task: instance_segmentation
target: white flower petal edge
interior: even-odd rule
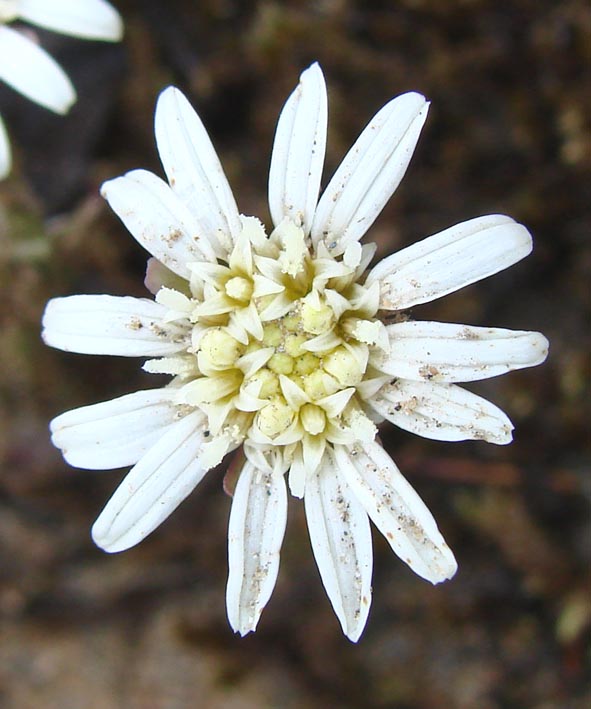
[[[455,558],[440,533],[433,516],[415,491],[406,480],[381,446],[374,441],[349,450],[346,446],[335,446],[336,458],[339,469],[352,491],[397,555],[418,575],[434,584],[439,583],[452,577],[458,568]]]
[[[271,468],[260,470],[247,460],[239,474],[231,509],[228,533],[228,553],[229,573],[226,594],[228,619],[233,630],[243,636],[255,630],[262,612],[272,593],[279,570],[280,552],[287,521],[287,493],[283,471]]]
[[[403,429],[433,440],[456,441],[472,439],[483,440],[498,444],[507,444],[511,442],[513,426],[508,417],[497,407],[483,398],[452,384],[439,384],[432,382],[399,379],[382,387],[375,396],[368,399],[367,403],[384,418]]]
[[[12,162],[12,158],[10,144],[4,123],[0,116],[0,180],[5,178],[10,173]]]
[[[190,276],[189,263],[199,261],[215,261],[215,254],[209,241],[202,236],[199,225],[189,210],[165,182],[152,173],[144,170],[134,170],[121,177],[105,182],[100,189],[102,195],[137,241],[156,258],[174,273],[186,279]]]
[[[206,440],[206,416],[200,411],[194,411],[176,424],[165,434],[155,444],[128,473],[107,504],[93,526],[92,537],[96,544],[108,552],[113,553],[125,550],[137,544],[161,524],[192,491],[202,479],[207,471],[200,463],[200,456]]]
[[[408,321],[387,326],[390,345],[390,353],[375,353],[371,363],[386,374],[406,379],[446,382],[467,382],[498,376],[513,370],[537,365],[545,360],[548,350],[548,341],[541,333],[494,328],[475,327],[457,324],[422,321]]]
[[[59,114],[65,114],[76,100],[76,93],[68,77],[54,59],[41,48],[17,31],[5,26],[0,25],[0,78],[20,93],[40,105]]]
[[[199,236],[209,240],[219,257],[226,257],[242,229],[240,218],[234,197],[216,152],[199,117],[183,94],[177,88],[169,87],[160,94],[155,115],[155,135],[161,161],[171,187],[180,200],[192,214],[199,227]]]
[[[121,39],[123,34],[123,25],[120,15],[111,5],[103,0],[42,0],[18,0],[18,15],[24,20],[53,31],[86,39],[117,41]]]
[[[173,424],[189,412],[174,404],[175,388],[164,388],[136,392],[115,399],[68,411],[54,419],[50,425],[53,445],[61,449],[66,462],[75,467],[95,470],[117,468],[135,464],[168,430]]]
[[[384,259],[369,273],[366,282],[367,286],[379,280],[381,293],[380,308],[391,310],[401,310],[439,298],[507,268],[528,255],[532,249],[532,239],[527,229],[508,217],[500,215],[491,215],[466,221],[412,245]]]
[[[42,323],[42,336],[46,344],[67,351],[89,354],[154,357],[177,353],[187,349],[186,333],[173,323],[163,321],[168,309],[154,301],[126,296],[122,297],[103,295],[79,295],[53,299],[47,304]]]
[[[365,626],[371,603],[372,547],[371,532],[367,513],[341,474],[332,454],[327,452],[317,472],[307,478],[304,500],[306,517],[313,551],[325,589],[346,636],[354,643],[358,640]]]
[[[305,234],[309,234],[318,198],[325,153],[327,129],[327,93],[323,74],[318,64],[314,64],[301,74],[300,83],[288,99],[279,117],[272,153],[269,175],[268,191],[269,207],[274,225],[278,226],[285,217],[289,217],[296,225],[301,225]]]
[[[410,92],[393,99],[378,112],[366,127],[345,157],[322,195],[315,214],[311,233],[314,244],[324,239],[333,255],[342,254],[350,243],[359,241],[373,223],[401,181],[410,161],[427,115],[428,103],[422,95]]]

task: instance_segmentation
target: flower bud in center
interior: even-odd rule
[[[256,420],[259,429],[262,433],[270,438],[274,438],[285,431],[290,425],[295,417],[295,413],[293,410],[282,397],[276,397],[269,404],[265,406],[258,412]]]
[[[301,318],[303,329],[308,333],[315,335],[319,335],[329,331],[333,327],[335,320],[334,312],[330,306],[320,300],[318,297],[314,298],[306,297],[303,301],[301,311]]]
[[[345,387],[357,385],[362,379],[364,374],[358,361],[352,353],[343,346],[339,346],[324,358],[323,366],[325,371],[332,375],[341,385]]]
[[[220,328],[210,328],[203,336],[199,344],[200,350],[200,355],[204,357],[209,366],[218,369],[232,366],[241,355],[244,348],[236,339]]]
[[[309,434],[316,435],[324,431],[326,424],[326,414],[320,407],[309,403],[303,405],[300,409],[300,420],[303,427]]]
[[[231,278],[226,282],[225,287],[226,294],[233,299],[245,303],[249,301],[253,292],[253,285],[251,280],[240,276],[236,276]]]

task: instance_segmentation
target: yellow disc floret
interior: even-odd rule
[[[282,329],[278,323],[269,323],[264,326],[263,331],[263,345],[267,347],[278,347],[281,343],[284,337]]]
[[[305,392],[313,401],[323,398],[336,392],[342,388],[336,379],[321,369],[316,369],[302,379],[302,385]]]
[[[277,374],[283,374],[288,375],[292,373],[294,366],[294,359],[287,354],[279,352],[276,352],[270,359],[266,365],[269,369]]]
[[[253,291],[253,284],[250,279],[239,276],[235,276],[228,280],[225,285],[225,292],[232,299],[242,303],[247,303],[251,298]]]
[[[258,396],[262,399],[270,399],[278,395],[280,391],[279,379],[277,375],[266,367],[262,367],[248,380],[252,383],[258,384],[260,388]]]
[[[334,312],[331,307],[320,299],[314,290],[313,294],[317,297],[306,296],[303,300],[301,308],[301,321],[303,329],[308,333],[315,335],[323,334],[331,329],[335,322],[335,317]]]
[[[222,369],[232,367],[244,351],[244,346],[234,338],[221,328],[210,328],[205,333],[201,339],[199,345],[199,354],[203,359],[211,368]]]
[[[343,387],[355,386],[362,380],[364,372],[361,368],[358,360],[348,349],[343,346],[339,346],[323,358],[323,364],[325,371],[332,375]]]
[[[303,377],[310,375],[320,369],[321,362],[320,358],[309,352],[305,352],[295,360],[295,372]]]
[[[325,430],[326,424],[326,414],[320,407],[313,404],[306,404],[300,408],[300,420],[302,425],[306,432],[312,435],[316,435],[321,433]]]
[[[272,399],[269,404],[263,407],[256,415],[256,422],[259,429],[264,435],[272,439],[276,437],[287,429],[293,421],[295,417],[295,413],[282,396],[277,396]]]

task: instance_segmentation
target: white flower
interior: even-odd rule
[[[22,32],[6,26],[10,21],[23,20],[49,30],[86,39],[116,41],[121,38],[123,30],[121,18],[114,8],[104,0],[0,0],[0,78],[26,97],[46,108],[60,114],[65,114],[76,100],[76,93],[68,77],[54,59],[31,38]],[[9,173],[11,166],[11,150],[3,122],[0,116],[0,180]]]
[[[269,202],[273,228],[269,236],[256,218],[240,216],[224,173],[201,121],[178,89],[167,88],[158,99],[155,121],[156,140],[168,182],[138,169],[104,184],[102,193],[136,239],[153,255],[146,278],[156,300],[106,296],[75,296],[50,300],[43,319],[45,341],[54,347],[82,353],[148,357],[146,371],[172,374],[170,385],[67,412],[52,421],[53,440],[71,465],[92,469],[134,465],[93,526],[94,542],[111,553],[130,548],[152,532],[227,453],[243,445],[243,458],[230,513],[227,609],[231,626],[242,635],[254,630],[275,584],[287,514],[286,473],[291,493],[303,499],[313,550],[324,586],[347,637],[356,642],[365,626],[371,599],[372,550],[369,518],[385,536],[395,553],[421,576],[435,584],[453,576],[457,564],[429,511],[376,439],[376,424],[385,419],[418,435],[441,440],[481,439],[504,445],[511,440],[512,423],[495,405],[455,385],[542,363],[548,342],[538,333],[409,320],[397,313],[452,292],[509,266],[531,252],[529,231],[506,216],[486,216],[459,224],[390,256],[366,273],[376,248],[358,243],[402,179],[426,117],[428,104],[420,94],[409,93],[392,100],[378,112],[355,142],[318,202],[326,139],[327,97],[322,72],[316,63],[305,71],[281,113],[273,147],[269,183]]]

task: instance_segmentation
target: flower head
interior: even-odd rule
[[[242,462],[234,493],[229,524],[228,616],[233,629],[243,634],[254,630],[275,584],[287,512],[287,488],[304,502],[312,546],[325,589],[347,637],[357,641],[365,624],[371,600],[372,551],[369,518],[385,536],[395,553],[421,576],[435,584],[453,576],[457,564],[429,511],[376,439],[377,425],[385,420],[420,435],[441,440],[481,439],[502,444],[511,441],[512,424],[496,406],[456,385],[540,363],[546,357],[547,341],[537,333],[408,320],[402,311],[446,294],[512,265],[532,250],[527,229],[505,216],[486,216],[459,224],[392,255],[367,272],[376,247],[359,242],[402,179],[426,117],[428,104],[420,94],[408,93],[389,102],[371,119],[318,200],[326,140],[327,98],[322,72],[316,63],[305,71],[281,113],[273,147],[269,180],[270,234],[258,219],[240,215],[215,152],[196,113],[178,90],[169,87],[158,99],[155,122],[157,144],[168,182],[138,169],[104,184],[102,193],[136,239],[152,254],[146,282],[156,299],[84,295],[50,300],[44,316],[44,339],[51,346],[83,353],[149,357],[143,369],[173,377],[167,386],[67,412],[52,421],[53,440],[73,466],[95,469],[134,465],[93,526],[94,541],[110,553],[127,549],[151,533],[228,453],[242,445]]]
[[[68,77],[54,59],[34,41],[22,32],[7,26],[12,21],[23,20],[43,28],[85,39],[116,41],[121,38],[123,30],[121,18],[114,8],[105,0],[15,0],[0,0],[0,78],[29,99],[50,110],[60,114],[66,114],[76,99],[76,93]],[[11,150],[3,123],[0,117],[0,180],[7,175],[11,166]]]

